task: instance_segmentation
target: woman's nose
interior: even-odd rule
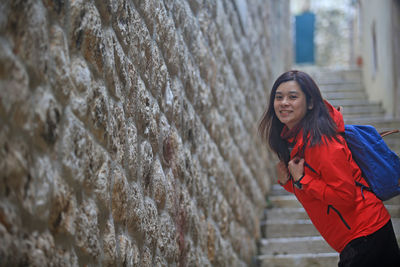
[[[284,97],[281,102],[282,105],[285,106],[288,104],[288,99],[285,97]]]

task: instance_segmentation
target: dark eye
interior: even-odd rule
[[[296,95],[290,95],[290,99],[297,99],[299,97]]]
[[[275,95],[275,99],[279,100],[283,98],[282,97],[281,95]]]

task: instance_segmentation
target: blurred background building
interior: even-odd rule
[[[369,99],[381,103],[385,109],[387,117],[400,117],[400,108],[398,104],[400,97],[400,15],[400,1],[396,0],[375,1],[371,0],[339,0],[335,1],[329,0],[291,0],[291,7],[294,41],[294,62],[300,66],[305,64],[340,69],[351,69],[360,68],[364,85]]]

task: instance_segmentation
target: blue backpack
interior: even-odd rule
[[[349,148],[351,151],[353,158],[362,171],[363,175],[369,186],[368,188],[357,182],[355,183],[363,189],[374,192],[377,197],[383,201],[387,200],[395,196],[400,194],[400,187],[399,183],[400,175],[400,159],[386,144],[374,127],[366,125],[345,125],[345,132],[344,136]],[[385,134],[388,134],[399,131],[395,130]],[[384,132],[381,136],[385,136]]]

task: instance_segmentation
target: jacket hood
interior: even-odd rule
[[[328,102],[329,101],[324,100],[324,102],[327,108],[330,115],[334,121],[337,127],[337,132],[340,133],[344,133],[345,129],[343,117],[341,113]]]

